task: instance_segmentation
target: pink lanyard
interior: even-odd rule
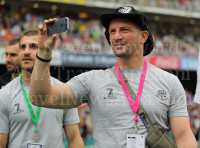
[[[147,68],[148,70],[146,59],[144,62],[144,66],[142,70],[142,73],[140,77],[140,82],[138,86],[138,91],[136,97],[136,103],[134,103],[133,99],[132,101],[132,96],[131,96],[127,86],[126,87],[126,82],[125,82],[119,67],[118,64],[119,63],[116,63],[115,68],[116,72],[116,76],[117,75],[123,90],[124,90],[124,92],[126,96],[126,98],[127,98],[131,108],[134,113],[137,113],[140,105],[140,99],[142,95],[142,91],[144,87],[144,84],[146,76]],[[138,118],[137,116],[133,119],[137,122],[138,122]]]

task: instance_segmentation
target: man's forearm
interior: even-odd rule
[[[30,99],[33,104],[42,106],[44,102],[49,96],[51,91],[50,72],[50,62],[45,62],[36,58],[35,65],[32,74],[30,88]],[[47,36],[47,24],[56,21],[56,19],[50,19],[44,21],[44,26],[40,25],[39,27],[38,40],[38,57],[45,60],[50,60],[52,57],[52,50],[55,46],[55,45],[58,35]]]
[[[178,141],[176,141],[176,144],[178,148],[197,148],[196,141],[194,136],[192,132],[191,133],[185,134],[183,136],[182,135]]]
[[[77,136],[77,137],[72,140],[74,141],[69,141],[68,143],[68,147],[71,148],[84,148],[83,138],[82,140],[81,136]]]
[[[32,74],[30,88],[30,99],[32,103],[37,104],[41,104],[47,98],[50,93],[51,89],[50,74],[50,62],[43,62],[37,59],[36,59],[34,68]],[[43,59],[50,59],[52,55],[51,53],[46,53],[46,51],[43,51],[39,50],[38,52],[38,56]]]
[[[0,134],[0,148],[6,148],[8,136],[7,134]]]

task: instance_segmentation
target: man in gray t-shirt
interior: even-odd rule
[[[148,133],[147,129],[140,119],[138,123],[134,121],[135,114],[132,111],[122,88],[110,68],[106,70],[95,70],[88,72],[82,74],[71,79],[67,84],[72,90],[75,96],[77,105],[78,106],[82,104],[82,102],[87,102],[91,112],[92,122],[93,127],[94,131],[94,142],[96,147],[99,148],[103,147],[105,148],[108,146],[113,147],[126,148],[126,135],[135,133],[135,127],[138,127],[138,134],[142,134],[147,135]],[[154,66],[148,63],[148,71],[142,94],[141,103],[143,107],[149,116],[155,126],[162,125],[165,129],[170,130],[170,123],[169,118],[173,117],[184,116],[188,117],[188,114],[186,106],[186,99],[183,87],[181,85],[177,77]],[[142,67],[137,69],[121,69],[124,74],[128,79],[130,85],[135,93],[137,92],[140,75],[142,71]]]
[[[54,47],[57,35],[53,35],[53,38],[48,38],[47,35],[45,40],[39,42],[38,58],[36,62],[37,72],[35,69],[32,79],[31,77],[30,100],[36,105],[57,108],[73,108],[85,102],[87,102],[91,111],[92,122],[94,134],[94,142],[95,148],[129,148],[136,143],[144,148],[144,138],[148,133],[146,128],[140,118],[137,120],[135,112],[136,107],[141,104],[155,126],[162,126],[167,130],[171,130],[178,148],[196,148],[196,142],[189,125],[189,121],[184,90],[179,81],[176,77],[148,63],[144,60],[144,56],[150,54],[153,48],[153,42],[152,35],[149,29],[145,16],[130,6],[118,7],[115,12],[111,14],[104,14],[100,16],[101,23],[106,28],[105,35],[113,50],[117,58],[117,62],[115,68],[119,74],[118,81],[110,69],[104,70],[96,70],[84,73],[73,78],[67,84],[55,85],[50,85],[50,82],[47,78],[42,80],[34,80],[37,78],[42,78],[42,74],[44,70],[49,64],[42,62],[51,58],[51,54],[45,54],[44,51],[48,51]],[[128,103],[133,104],[125,83],[128,80],[132,88],[136,95],[137,105],[132,109]],[[50,102],[55,93],[58,97],[55,105],[51,105]],[[40,34],[46,34],[46,27],[39,26]],[[49,23],[57,20],[55,19],[44,20],[45,26]],[[41,86],[39,90],[35,89],[40,86],[40,82],[46,86],[44,90]],[[125,79],[119,75],[122,71],[127,79]],[[41,99],[47,103],[37,102]],[[38,36],[42,39],[45,36]],[[49,94],[48,98],[44,97]],[[158,148],[155,144],[153,147]],[[63,102],[67,103],[63,106]]]
[[[76,108],[72,109],[56,109],[38,108],[37,106],[31,105],[29,98],[29,94],[31,75],[35,63],[36,55],[38,48],[38,31],[32,30],[25,33],[20,40],[20,45],[19,58],[21,63],[22,69],[22,74],[18,77],[14,79],[4,87],[0,91],[0,147],[5,148],[8,140],[8,148],[28,148],[32,146],[36,147],[36,145],[42,145],[42,148],[64,148],[64,141],[65,133],[68,140],[68,144],[70,148],[84,148],[83,140],[81,138],[78,126],[79,120],[78,113]],[[51,84],[61,84],[61,82],[53,77],[49,77]],[[50,103],[54,104],[54,100]],[[42,83],[41,82],[41,86],[44,87]],[[56,99],[56,96],[53,97]]]

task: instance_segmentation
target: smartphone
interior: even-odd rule
[[[47,26],[47,34],[48,36],[52,36],[54,34],[58,34],[66,31],[69,30],[69,20],[66,16],[65,18],[60,19],[54,22],[48,23]]]

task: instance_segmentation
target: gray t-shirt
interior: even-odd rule
[[[34,137],[34,130],[35,126],[32,121],[29,113],[28,108],[24,99],[18,78],[17,77],[0,90],[0,133],[9,134],[9,148],[26,148],[28,142],[33,141]],[[41,108],[40,117],[38,123],[38,138],[37,143],[43,144],[44,148],[64,148],[64,138],[63,125],[69,125],[79,123],[78,113],[76,108],[68,110],[58,109],[53,109]],[[30,87],[30,84],[23,82],[21,82],[28,95]],[[51,76],[51,84],[61,84],[61,82]],[[32,105],[35,115],[37,108],[36,106]]]
[[[83,102],[87,102],[91,112],[92,122],[94,133],[94,140],[95,148],[126,148],[126,143],[127,134],[134,134],[135,130],[136,123],[134,120],[135,116],[131,109],[123,90],[110,68],[106,70],[95,70],[88,72],[82,74],[73,78],[67,83],[75,94],[76,101],[78,106]],[[169,117],[182,116],[188,116],[186,105],[186,98],[184,90],[182,86],[177,77],[154,66],[148,63],[148,70],[146,76],[146,81],[145,81],[141,99],[141,103],[144,109],[148,114],[154,125],[156,126],[160,125],[167,129],[170,129],[169,124]],[[127,78],[136,95],[138,90],[138,85],[142,71],[142,68],[137,69],[121,69]],[[138,134],[143,134],[147,135],[148,133],[142,121],[139,118],[139,122],[137,124],[138,128]]]

